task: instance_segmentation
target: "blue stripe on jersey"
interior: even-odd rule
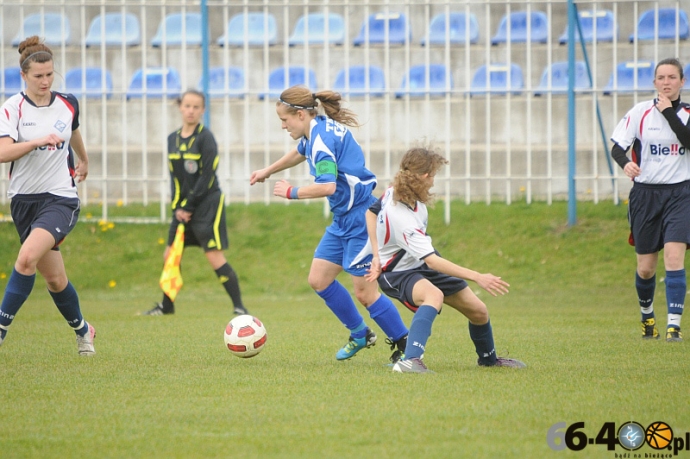
[[[368,202],[373,191],[377,184],[375,175],[366,168],[364,156],[361,148],[347,127],[325,116],[317,116],[311,123],[310,139],[303,137],[297,147],[298,152],[306,157],[311,175],[315,177],[315,183],[333,183],[335,178],[336,190],[334,194],[328,197],[331,211],[336,215],[342,215],[354,207]],[[317,175],[315,165],[323,161],[336,163],[337,176],[330,174]]]

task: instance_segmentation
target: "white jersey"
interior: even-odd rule
[[[11,137],[16,143],[28,141],[53,133],[65,141],[55,147],[41,146],[11,163],[8,194],[10,198],[18,194],[33,194],[48,193],[65,197],[77,197],[77,189],[74,180],[74,160],[69,144],[73,130],[78,129],[78,102],[72,95],[53,92],[49,106],[38,107],[22,93],[10,97],[0,108],[0,137]]]
[[[681,144],[662,113],[655,106],[653,100],[639,103],[632,108],[619,123],[612,134],[611,140],[625,150],[632,146],[631,160],[639,165],[641,170],[641,175],[634,178],[635,182],[650,184],[672,184],[690,180],[690,157],[688,149]],[[677,111],[677,116],[683,124],[687,126],[690,116],[690,108],[682,102]]]
[[[381,208],[377,220],[377,239],[379,246],[379,254],[382,270],[386,272],[394,272],[410,270],[424,265],[423,259],[435,252],[431,239],[426,233],[428,221],[428,212],[425,204],[417,202],[414,210],[401,202],[393,201],[393,188],[389,187],[381,199]]]

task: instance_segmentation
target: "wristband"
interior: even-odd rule
[[[290,187],[288,191],[288,193],[289,199],[299,199],[298,194],[299,187]]]
[[[287,199],[291,199],[291,191],[293,187],[292,186],[288,187],[288,188],[286,192],[285,198]]]

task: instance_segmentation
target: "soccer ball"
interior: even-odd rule
[[[250,315],[246,314],[235,317],[227,324],[224,334],[224,338],[227,348],[235,355],[239,357],[246,358],[252,357],[258,354],[264,348],[267,338],[266,329],[260,320]]]

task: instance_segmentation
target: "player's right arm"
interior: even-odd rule
[[[54,134],[49,134],[47,136],[24,142],[15,142],[10,136],[0,137],[0,163],[6,163],[18,160],[19,159],[37,148],[45,146],[55,146],[63,142],[63,139]]]
[[[366,211],[366,216],[365,214],[367,230],[372,250],[372,260],[370,268],[368,270],[368,274],[365,275],[365,280],[372,282],[377,280],[381,273],[381,266],[379,254],[379,248],[377,234],[377,222],[378,214],[374,205]],[[380,200],[377,200],[379,212],[380,210]]]
[[[253,185],[258,182],[262,183],[273,174],[295,166],[305,161],[307,157],[301,155],[295,147],[275,162],[267,167],[253,172],[250,177],[250,185]]]
[[[503,294],[508,293],[509,284],[499,277],[489,273],[482,273],[460,266],[433,253],[424,258],[424,262],[432,269],[447,275],[473,281],[492,295]]]

